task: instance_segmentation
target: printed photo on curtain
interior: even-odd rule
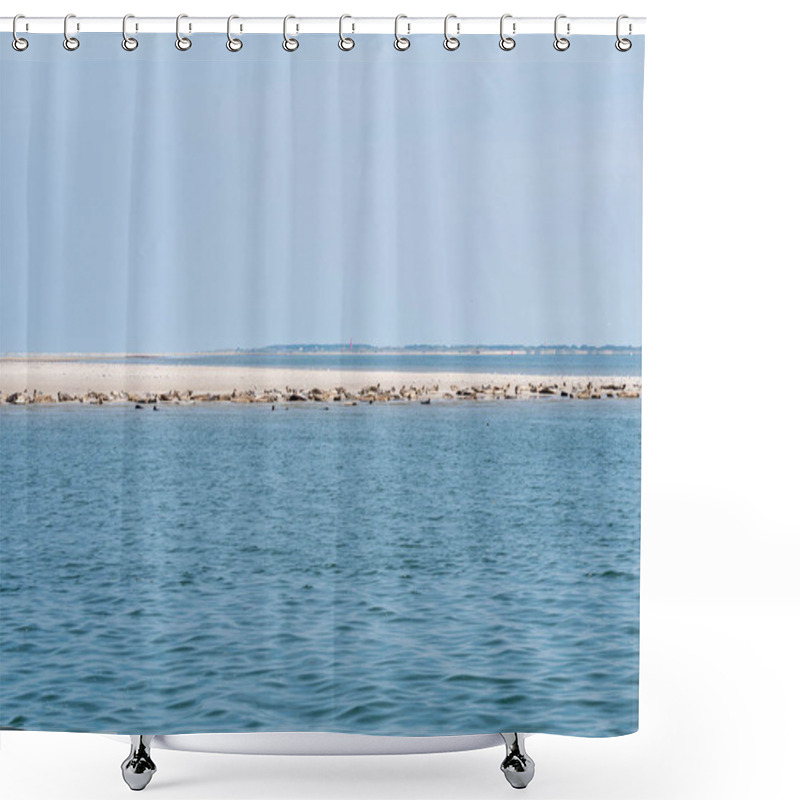
[[[629,734],[638,728],[641,358],[642,107],[644,36],[621,49],[611,27],[604,35],[527,36],[504,48],[493,35],[414,36],[406,48],[388,34],[295,34],[246,34],[204,33],[137,33],[135,47],[114,33],[28,34],[24,49],[2,40],[0,247],[0,726],[25,730],[168,734],[302,731],[407,736],[448,736],[520,731],[599,737]]]

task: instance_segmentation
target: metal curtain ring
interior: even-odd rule
[[[227,39],[226,46],[229,51],[233,52],[237,52],[242,49],[243,43],[241,39],[232,37],[231,30],[231,21],[240,18],[236,15],[232,15],[228,17],[227,26]]]
[[[282,48],[288,52],[293,52],[299,48],[299,43],[298,39],[289,37],[288,34],[288,21],[296,18],[292,15],[288,15],[284,18],[283,27],[283,39]]]
[[[400,14],[395,19],[395,28],[394,32],[395,36],[394,47],[399,51],[404,51],[409,49],[411,45],[410,39],[399,35],[399,21],[402,19],[407,19],[407,16]],[[408,24],[408,33],[410,33],[410,24]]]
[[[123,17],[122,26],[122,41],[121,45],[125,50],[130,52],[136,50],[139,44],[137,39],[127,35],[127,21],[134,18],[133,14],[128,14]]]
[[[76,18],[76,14],[67,14],[64,19],[64,37],[63,46],[66,50],[71,51],[77,50],[80,44],[79,40],[75,37],[70,36],[68,32],[68,21],[72,18]]]
[[[516,40],[512,37],[504,34],[504,23],[506,19],[512,19],[512,14],[503,14],[500,19],[500,40],[499,45],[502,50],[507,51],[513,50],[516,45]]]
[[[460,42],[457,36],[450,36],[448,33],[448,24],[450,19],[457,19],[457,15],[453,14],[448,14],[444,19],[444,38],[443,47],[449,51],[456,51],[460,45]],[[460,26],[457,24],[457,33]]]
[[[179,14],[176,19],[176,38],[175,47],[181,51],[187,51],[192,45],[192,41],[187,37],[182,36],[180,29],[180,23],[182,19],[188,18],[188,14]]]
[[[339,24],[339,40],[338,45],[341,50],[345,51],[349,51],[353,49],[355,45],[355,41],[352,38],[343,36],[343,24],[345,19],[352,19],[351,15],[345,14],[340,17]],[[353,29],[354,31],[354,24]]]
[[[559,36],[558,27],[560,19],[565,19],[568,17],[564,14],[560,14],[555,17],[554,26],[554,34],[555,38],[554,45],[555,49],[561,52],[565,51],[570,48],[570,43],[569,39],[563,36]],[[567,26],[567,36],[570,32],[570,24],[568,21]]]
[[[17,20],[26,18],[23,15],[19,14],[14,16],[12,24],[12,33],[13,37],[12,42],[12,46],[16,51],[21,52],[27,49],[29,43],[27,39],[18,36],[17,31]]]
[[[615,46],[618,51],[622,52],[626,52],[631,49],[632,43],[630,39],[620,37],[620,24],[623,19],[629,19],[628,15],[621,15],[617,18],[616,25],[616,39]],[[631,30],[631,26],[629,24],[629,34]]]

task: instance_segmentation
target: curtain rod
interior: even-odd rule
[[[564,17],[559,21],[563,31],[570,24],[569,34],[614,35],[616,30],[616,17]],[[451,19],[451,29],[459,35],[499,33],[500,15],[496,17],[455,17]],[[344,32],[393,34],[395,30],[395,17],[360,17],[352,16],[344,22]],[[512,17],[506,19],[506,31],[515,35],[545,33],[554,34],[554,17]],[[70,19],[70,31],[82,33],[122,32],[122,17],[75,17]],[[283,33],[284,17],[242,17],[235,19],[233,29],[238,33]],[[339,17],[298,17],[291,19],[289,30],[293,33],[337,33],[339,29]],[[129,18],[128,33],[175,33],[176,21],[174,17],[134,17]],[[405,17],[399,21],[400,34],[443,34],[444,17]],[[18,20],[17,33],[64,33],[64,17],[23,17]],[[226,33],[228,17],[207,17],[187,16],[180,22],[184,33]],[[627,35],[644,33],[645,17],[631,17],[624,20],[624,31]],[[0,31],[11,32],[13,17],[1,17]]]

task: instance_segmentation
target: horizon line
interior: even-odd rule
[[[371,352],[376,354],[398,352],[418,352],[439,353],[453,351],[452,355],[481,355],[480,351],[527,354],[527,351],[560,351],[559,355],[567,354],[571,351],[602,351],[615,350],[641,354],[642,345],[626,345],[610,344],[598,345],[576,344],[542,344],[538,345],[510,344],[456,344],[452,345],[436,344],[374,345],[362,343],[307,343],[272,344],[255,347],[234,347],[188,351],[80,351],[76,350],[62,351],[0,351],[0,359],[9,359],[55,357],[78,357],[82,356],[103,357],[147,358],[154,357],[241,354],[256,354],[273,351],[304,352]]]

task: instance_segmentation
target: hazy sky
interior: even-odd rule
[[[614,50],[614,36],[574,36],[569,51],[556,53],[549,36],[523,36],[511,53],[500,50],[497,36],[464,36],[459,51],[446,52],[438,35],[413,36],[410,51],[397,53],[391,36],[357,36],[353,52],[340,52],[335,35],[305,35],[296,54],[282,51],[279,35],[246,36],[242,52],[230,54],[220,34],[195,35],[192,49],[181,54],[169,34],[141,35],[138,51],[124,52],[118,34],[84,34],[77,52],[64,51],[61,35],[31,35],[27,52],[0,47],[2,99],[0,169],[0,352],[87,351],[168,352],[287,343],[353,341],[380,345],[478,343],[641,344],[641,139],[643,38],[626,54]]]

